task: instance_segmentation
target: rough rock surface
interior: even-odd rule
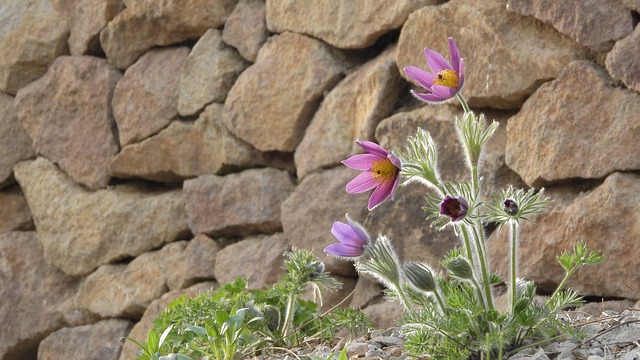
[[[200,111],[208,104],[212,102],[224,103],[228,93],[238,76],[248,65],[235,50],[223,43],[220,31],[215,29],[210,29],[199,39],[186,59],[184,65],[184,69],[179,83],[178,112],[184,116],[193,115]]]
[[[560,32],[574,39],[577,43],[588,47],[596,51],[609,51],[615,41],[623,38],[633,30],[634,25],[631,11],[626,8],[620,0],[583,0],[579,1],[527,0],[507,0],[507,9],[522,15],[531,16],[551,25]]]
[[[246,170],[240,173],[225,176],[205,175],[184,182],[184,191],[186,203],[186,209],[189,219],[189,227],[194,234],[202,233],[213,236],[241,236],[259,233],[273,233],[282,229],[280,210],[280,205],[294,189],[294,184],[287,172],[271,168]]]
[[[323,250],[328,245],[337,241],[331,233],[331,228],[334,221],[346,222],[345,213],[349,214],[352,219],[361,223],[367,211],[368,194],[350,195],[345,192],[345,185],[359,173],[343,166],[342,167],[311,174],[304,179],[282,205],[282,223],[285,235],[293,247],[312,250],[326,266],[327,271],[340,275],[353,275],[354,271],[352,263],[337,259],[326,254]]]
[[[110,104],[115,85],[122,75],[103,59],[92,57],[71,57],[65,56],[57,59],[42,78],[21,89],[16,96],[15,105],[17,116],[33,141],[33,147],[37,153],[46,157],[56,163],[75,180],[91,189],[105,188],[110,178],[107,168],[109,162],[118,151],[118,144],[114,132],[114,123]]]
[[[68,53],[68,43],[69,31],[63,12],[50,0],[23,0],[21,1],[9,1],[3,2],[0,17],[0,49],[4,49],[0,53],[0,91],[14,95],[22,87],[42,76],[57,57]]]
[[[535,282],[541,288],[547,291],[553,290],[562,279],[564,272],[555,259],[562,251],[571,249],[577,241],[584,241],[589,248],[596,250],[605,255],[605,259],[601,264],[584,268],[576,272],[568,282],[568,286],[585,295],[597,294],[606,297],[637,298],[636,289],[640,288],[640,279],[636,275],[636,260],[640,254],[640,248],[633,243],[640,235],[640,224],[636,216],[623,216],[619,214],[635,214],[639,211],[640,175],[625,173],[613,173],[601,185],[584,194],[581,189],[561,188],[550,188],[546,194],[554,201],[552,208],[542,215],[535,218],[535,224],[522,227],[520,232],[519,253],[519,276]],[[508,231],[504,231],[489,238],[489,258],[493,260],[491,269],[505,276],[509,272],[508,250]]]
[[[344,65],[337,53],[320,41],[304,36],[292,33],[285,33],[273,38],[263,46],[254,65],[250,66],[240,75],[229,93],[225,103],[223,121],[230,131],[262,151],[293,151],[300,141],[309,122],[324,92],[337,83],[342,75]],[[259,91],[268,87],[269,91]]]
[[[637,122],[637,115],[640,111],[640,94],[616,87],[615,81],[609,77],[603,69],[589,62],[581,61],[569,64],[557,79],[544,85],[528,99],[518,114],[509,120],[506,162],[530,185],[536,187],[563,179],[584,178],[601,178],[615,171],[640,169],[640,158],[627,155],[640,153],[640,128]]]
[[[172,301],[180,297],[185,296],[192,297],[200,293],[217,288],[217,283],[213,282],[202,282],[182,290],[176,290],[166,293],[161,297],[154,301],[149,305],[141,319],[136,323],[127,336],[141,342],[146,340],[148,331],[152,328],[152,322]],[[140,349],[137,345],[129,341],[124,342],[119,360],[135,360]]]
[[[77,305],[80,309],[85,309],[104,318],[120,317],[135,318],[140,318],[151,302],[170,290],[177,290],[184,286],[189,286],[200,280],[213,278],[215,256],[219,248],[214,241],[205,237],[201,237],[190,242],[182,241],[166,245],[160,250],[143,254],[126,264],[103,265],[87,277],[80,288],[76,299]],[[199,251],[209,252],[206,254],[198,254]],[[113,284],[106,288],[104,284]]]
[[[178,43],[201,36],[210,28],[218,28],[222,26],[236,4],[238,0],[194,0],[186,3],[180,0],[170,0],[159,2],[154,0],[125,1],[127,8],[115,17],[100,34],[100,42],[110,62],[120,69],[125,69],[135,62],[143,53],[155,46],[165,46]]]
[[[636,29],[627,37],[617,42],[612,51],[608,53],[606,60],[606,67],[611,76],[622,81],[628,87],[640,93],[640,63],[637,58],[640,58],[640,27],[636,27]]]
[[[289,250],[288,242],[283,233],[279,233],[272,235],[263,235],[248,237],[239,242],[227,246],[218,252],[215,267],[215,278],[221,286],[239,277],[248,277],[248,285],[250,289],[259,289],[274,283],[285,273],[282,264],[285,259],[283,256],[285,251]],[[252,267],[239,267],[238,264],[252,264]]]
[[[412,13],[403,27],[398,43],[397,63],[402,75],[408,79],[402,68],[411,65],[424,69],[428,69],[423,50],[426,46],[449,58],[447,38],[452,37],[458,46],[465,61],[465,81],[463,94],[472,107],[488,107],[500,109],[518,108],[526,98],[542,83],[556,77],[569,61],[584,57],[584,50],[551,28],[541,27],[535,19],[523,17],[508,11],[502,0],[462,0],[452,1],[438,7],[425,7]]]
[[[54,360],[70,358],[89,360],[118,360],[122,346],[122,337],[126,336],[133,325],[132,321],[120,319],[108,319],[90,325],[68,328],[63,328],[53,333],[40,343],[38,350],[38,360]]]
[[[33,161],[23,162],[15,166],[16,178],[24,192],[31,211],[40,241],[43,247],[45,259],[70,275],[84,275],[101,265],[131,256],[136,256],[159,246],[164,243],[174,241],[187,234],[188,229],[183,197],[181,190],[163,191],[143,186],[123,185],[108,189],[91,192],[76,184],[52,163],[44,158],[39,158]]]
[[[66,275],[53,266],[46,263],[42,256],[42,248],[38,242],[36,232],[8,232],[0,234],[0,298],[2,302],[0,308],[0,320],[3,325],[0,329],[0,360],[7,360],[36,358],[38,344],[50,333],[66,325],[65,314],[69,309],[77,288],[77,280]]]
[[[255,62],[259,50],[266,41],[269,34],[266,24],[266,5],[264,0],[240,0],[226,21],[222,36],[224,42],[236,48],[242,57],[251,62]]]
[[[325,98],[306,131],[304,136],[295,153],[297,176],[301,179],[314,170],[334,166],[351,155],[362,149],[353,142],[359,139],[372,139],[377,125],[384,118],[389,115],[403,86],[400,80],[394,60],[395,54],[394,49],[390,49],[363,66],[357,71],[351,74],[336,86]],[[321,149],[331,149],[331,151],[318,151]]]
[[[640,1],[638,0],[622,0],[623,4],[628,8],[634,11],[639,12],[640,12]]]
[[[249,167],[257,165],[259,158],[256,150],[231,134],[221,122],[222,104],[215,103],[208,106],[195,123],[191,123],[180,121],[174,121],[165,129],[156,135],[146,139],[141,142],[124,147],[109,165],[109,170],[112,176],[124,178],[140,178],[157,181],[178,181],[206,174],[222,174],[235,169]]]
[[[156,133],[167,126],[178,114],[177,108],[179,92],[179,80],[182,73],[184,63],[190,51],[187,47],[179,47],[179,48],[161,49],[152,50],[146,53],[132,66],[128,68],[121,80],[116,86],[113,96],[113,113],[118,126],[120,145],[125,146],[142,140]]]
[[[288,31],[304,34],[317,38],[338,48],[353,49],[361,49],[371,45],[382,35],[394,29],[400,28],[409,14],[420,7],[437,4],[436,0],[398,0],[394,1],[376,0],[358,0],[348,1],[333,0],[315,3],[312,11],[301,3],[288,1],[267,1],[266,14],[267,26],[270,31],[277,33]]]
[[[33,226],[30,210],[22,192],[18,186],[14,186],[0,191],[0,233],[15,230],[24,230],[31,229]]]
[[[101,51],[99,40],[99,35],[106,25],[110,21],[121,11],[125,8],[122,0],[77,0],[73,2],[70,16],[68,17],[70,34],[68,42],[71,55],[87,55],[85,54],[98,55]]]
[[[10,96],[0,92],[0,189],[5,186],[14,182],[13,173],[13,166],[17,163],[35,156],[32,146],[31,139],[18,120],[15,111],[14,102],[14,98]]]

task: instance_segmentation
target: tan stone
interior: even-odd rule
[[[200,237],[189,242],[183,241],[168,244],[160,250],[143,254],[126,264],[103,265],[87,277],[80,288],[76,299],[77,305],[80,309],[85,309],[104,318],[115,317],[123,317],[136,318],[142,316],[149,304],[170,290],[177,290],[184,286],[189,286],[200,280],[213,278],[214,264],[215,258],[219,248],[212,240],[205,237]]]
[[[215,29],[209,29],[197,42],[184,62],[184,69],[179,84],[178,110],[181,115],[186,116],[193,115],[199,112],[208,104],[212,102],[224,103],[228,93],[238,76],[248,65],[237,52],[223,43],[220,31]]]
[[[559,1],[547,0],[507,0],[507,6],[508,10],[527,16],[532,16],[552,26],[560,32],[570,37],[580,44],[588,47],[596,51],[609,51],[615,42],[630,33],[634,28],[632,14],[619,0],[604,0]]]
[[[364,308],[368,305],[372,303],[383,296],[382,287],[379,282],[369,277],[365,276],[360,276],[357,280],[355,287],[356,292],[353,295],[349,304],[352,307],[360,309]]]
[[[628,87],[640,93],[640,63],[637,61],[640,56],[640,27],[637,27],[629,36],[617,42],[608,54],[605,62],[607,69],[611,76],[622,81]]]
[[[640,12],[640,0],[622,0],[623,4],[628,8],[634,11],[639,12]]]
[[[541,26],[535,19],[523,17],[508,11],[502,0],[453,0],[441,6],[433,7],[425,7],[411,14],[402,29],[398,43],[397,63],[402,75],[409,80],[402,69],[410,65],[424,69],[428,69],[423,50],[426,46],[449,58],[447,37],[452,37],[458,46],[462,56],[465,60],[465,82],[462,93],[472,107],[488,107],[500,109],[511,109],[520,107],[524,100],[541,84],[555,77],[570,61],[583,57],[586,51],[550,27]],[[423,89],[414,84],[418,90]]]
[[[109,167],[112,176],[124,178],[142,178],[157,181],[178,181],[206,174],[221,174],[237,169],[258,165],[260,158],[257,151],[231,134],[221,122],[222,110],[222,105],[214,103],[208,106],[195,123],[173,121],[168,127],[157,134],[138,143],[127,146],[114,158]]]
[[[186,208],[189,218],[189,226],[193,234],[203,233],[214,236],[241,236],[259,233],[273,233],[282,229],[280,205],[294,189],[293,181],[285,171],[278,170],[271,168],[246,170],[240,173],[225,176],[205,175],[184,182],[184,190],[186,202]]]
[[[0,191],[0,233],[15,230],[25,230],[33,228],[33,224],[30,211],[27,203],[22,192],[18,186],[14,186]]]
[[[0,90],[13,95],[22,87],[44,75],[50,65],[57,57],[68,53],[67,39],[70,33],[63,13],[58,10],[50,0],[23,0],[3,2],[2,9],[0,13],[0,49],[4,49],[0,53]]]
[[[368,194],[349,195],[344,190],[347,183],[359,173],[345,167],[341,167],[308,175],[282,205],[282,223],[285,235],[293,247],[312,250],[319,259],[325,263],[327,271],[339,275],[352,276],[355,272],[352,263],[326,254],[323,250],[328,245],[337,241],[331,233],[331,228],[334,221],[346,222],[345,217],[346,212],[354,221],[363,222],[367,209]],[[369,235],[376,236],[375,232]]]
[[[298,1],[279,1],[267,0],[266,15],[268,30],[277,33],[288,31],[304,34],[318,38],[335,47],[349,49],[361,49],[371,45],[384,34],[401,27],[410,13],[424,6],[437,4],[436,0],[398,0],[394,1],[376,0],[358,0],[346,1],[336,0],[317,2],[312,0]]]
[[[555,187],[547,189],[546,195],[554,200],[552,207],[544,214],[535,218],[533,225],[529,224],[521,227],[518,249],[519,255],[518,262],[519,276],[534,281],[541,290],[552,292],[564,276],[564,272],[555,259],[562,251],[569,250],[579,241],[584,241],[589,248],[599,251],[606,257],[600,265],[589,266],[579,269],[572,277],[566,285],[583,295],[637,299],[638,295],[636,289],[640,288],[640,279],[637,275],[637,260],[640,255],[640,247],[636,246],[635,241],[640,235],[640,227],[635,214],[639,212],[640,176],[636,174],[615,173],[607,177],[601,185],[587,192],[580,188]],[[489,257],[492,261],[492,270],[506,277],[510,267],[508,231],[504,230],[499,234],[495,234],[489,239],[488,248]]]
[[[394,200],[385,202],[373,211],[368,213],[363,224],[370,234],[384,234],[388,236],[402,261],[423,261],[438,270],[440,262],[448,251],[461,243],[450,229],[438,231],[430,226],[430,221],[425,220],[430,214],[424,211],[425,202],[424,197],[432,193],[427,187],[415,182],[398,188]],[[427,105],[412,111],[398,113],[382,121],[376,131],[376,137],[382,146],[388,149],[404,149],[407,144],[406,137],[415,136],[418,128],[428,131],[436,143],[438,165],[441,179],[445,181],[465,181],[470,178],[469,169],[465,166],[463,149],[458,140],[453,120],[462,115],[462,111],[451,105],[433,106]],[[510,184],[518,186],[523,185],[518,176],[508,169],[505,163],[506,128],[501,125],[487,144],[481,157],[479,172],[483,179],[481,197],[488,199],[500,194],[500,190]],[[488,122],[496,120],[504,124],[507,118],[501,113],[488,113],[487,118]]]
[[[601,178],[615,171],[640,169],[640,158],[628,155],[640,153],[640,128],[636,127],[637,115],[640,111],[640,94],[619,88],[603,69],[589,62],[582,61],[569,64],[557,79],[544,85],[528,99],[518,114],[510,119],[507,129],[508,137],[506,160],[508,165],[530,185],[536,187],[564,179],[587,178]]]
[[[101,51],[99,40],[99,35],[106,25],[110,21],[125,8],[122,0],[76,0],[71,4],[70,15],[68,19],[70,31],[70,35],[68,41],[71,55],[83,55],[87,54],[98,55]]]
[[[16,96],[15,103],[17,116],[33,141],[33,146],[37,153],[55,162],[76,181],[92,189],[104,188],[110,180],[107,168],[108,164],[118,151],[117,140],[113,132],[114,123],[110,105],[114,87],[121,76],[119,72],[102,59],[87,56],[83,57],[71,57],[65,56],[57,59],[42,78],[21,89]]]
[[[367,306],[363,311],[371,318],[375,328],[386,329],[392,327],[397,327],[403,313],[403,306],[397,301],[385,301]]]
[[[359,139],[372,139],[377,124],[390,113],[403,87],[394,61],[395,53],[393,47],[361,67],[338,84],[325,98],[306,131],[304,137],[294,153],[298,178],[302,179],[309,173],[319,169],[334,166],[360,149],[354,142]]]
[[[179,82],[185,60],[190,52],[186,46],[177,48],[151,50],[143,55],[134,65],[128,68],[121,80],[117,84],[113,94],[113,114],[117,123],[119,134],[120,146],[125,146],[142,140],[156,133],[167,126],[178,114],[177,108],[179,89]]]
[[[251,62],[255,62],[259,50],[266,41],[269,34],[266,25],[266,8],[265,1],[261,0],[240,0],[226,21],[222,35],[223,41],[228,44],[236,48],[242,57]]]
[[[261,151],[277,151],[292,152],[301,140],[305,130],[324,92],[339,81],[344,67],[338,55],[325,44],[317,40],[293,33],[285,33],[273,38],[263,46],[254,65],[250,66],[241,74],[229,93],[225,103],[223,120],[228,129],[240,138],[248,142]]]
[[[274,283],[284,274],[283,264],[285,260],[284,254],[286,250],[290,250],[286,237],[281,232],[273,235],[263,235],[246,238],[236,243],[227,246],[218,252],[215,267],[216,281],[221,285],[231,282],[240,277],[244,277],[248,278],[248,287],[251,289],[259,289]]]
[[[77,289],[77,280],[66,275],[56,268],[46,263],[42,255],[42,248],[38,241],[36,232],[8,232],[0,234],[0,282],[0,320],[3,325],[0,329],[0,360],[35,359],[40,341],[50,333],[66,325],[64,314],[70,310],[70,306]]]
[[[219,286],[214,282],[203,282],[192,286],[187,289],[173,291],[166,293],[159,298],[155,300],[149,305],[141,319],[135,325],[127,336],[142,343],[146,341],[148,332],[152,329],[152,323],[161,312],[173,301],[183,296],[192,297],[199,293],[203,293],[210,290],[214,290]],[[119,360],[133,360],[137,359],[137,354],[141,349],[132,342],[125,340]]]
[[[127,68],[137,60],[145,52],[155,46],[166,46],[182,42],[186,40],[198,38],[210,28],[218,28],[222,26],[236,4],[238,0],[195,0],[187,2],[179,0],[171,0],[159,2],[155,0],[137,0],[135,1],[125,1],[126,9],[117,15],[100,34],[100,42],[110,62],[120,69]]]
[[[34,157],[35,154],[32,148],[31,139],[18,120],[15,112],[14,103],[14,98],[10,96],[0,92],[0,189],[15,182],[13,175],[13,166],[20,161]]]
[[[132,321],[121,319],[107,319],[94,324],[75,327],[63,328],[53,333],[40,343],[38,350],[38,360],[55,360],[69,358],[72,354],[72,358],[90,360],[118,360],[122,346],[121,338],[125,336],[133,325]]]
[[[19,163],[15,168],[16,178],[25,194],[38,232],[38,238],[43,246],[45,259],[70,275],[85,275],[101,265],[128,257],[138,255],[164,244],[184,237],[188,231],[183,195],[180,190],[162,190],[151,187],[132,184],[116,186],[108,189],[91,192],[76,184],[52,163],[44,158],[39,158],[33,161]]]

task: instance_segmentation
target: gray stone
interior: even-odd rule
[[[15,182],[13,175],[13,166],[20,161],[35,157],[35,153],[32,147],[31,139],[18,120],[15,111],[14,102],[14,98],[10,96],[0,92],[0,189]]]

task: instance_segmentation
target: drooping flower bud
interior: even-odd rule
[[[449,272],[453,276],[461,279],[468,280],[473,279],[473,271],[471,266],[468,260],[462,256],[458,256],[453,258],[446,261],[443,265]]]
[[[402,265],[405,274],[410,283],[418,289],[427,292],[432,292],[436,290],[436,285],[432,270],[427,266],[421,263],[415,262],[407,262]]]
[[[469,206],[467,202],[464,198],[460,196],[456,197],[452,197],[447,195],[440,205],[440,214],[450,217],[452,222],[455,222],[461,220],[466,216]]]
[[[517,214],[519,210],[518,205],[514,200],[510,199],[506,199],[503,203],[503,208],[506,213],[511,216],[515,216]]]

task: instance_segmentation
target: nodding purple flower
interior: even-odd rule
[[[350,217],[346,213],[347,224],[338,221],[334,222],[331,231],[334,236],[339,242],[331,244],[324,249],[325,252],[329,254],[341,257],[358,257],[364,255],[364,247],[370,243],[370,237],[364,229],[359,223],[352,221]]]
[[[410,91],[416,98],[429,103],[440,103],[452,98],[460,91],[464,83],[464,59],[461,58],[459,50],[452,38],[448,38],[451,63],[445,59],[442,55],[428,48],[424,49],[425,57],[431,72],[412,66],[404,68],[405,73],[412,79],[419,83],[428,93],[419,93],[413,90]]]
[[[503,208],[506,213],[511,216],[515,216],[518,212],[519,210],[518,205],[514,200],[510,199],[506,199],[503,204]]]
[[[461,220],[466,216],[469,206],[466,200],[462,196],[456,197],[452,197],[447,195],[443,201],[440,206],[440,214],[450,217],[452,222],[455,222]]]
[[[367,153],[353,156],[341,162],[346,166],[363,172],[346,185],[346,189],[347,193],[354,194],[361,193],[375,188],[369,199],[368,205],[368,209],[372,210],[388,198],[393,199],[394,194],[400,180],[399,176],[401,165],[400,159],[375,143],[368,141],[357,141],[356,143],[364,149]]]

